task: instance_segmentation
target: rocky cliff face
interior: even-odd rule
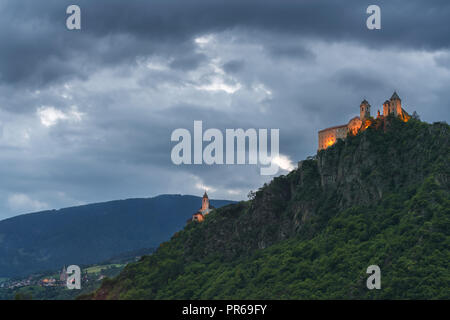
[[[387,122],[376,128],[375,125],[359,135],[349,137],[330,148],[319,152],[314,160],[306,160],[301,162],[298,169],[285,176],[278,177],[258,191],[253,201],[225,208],[205,225],[200,228],[205,241],[202,250],[204,255],[219,251],[230,257],[259,248],[264,248],[299,233],[307,222],[315,227],[302,235],[307,237],[309,233],[323,226],[321,223],[337,212],[353,206],[369,206],[382,200],[385,194],[413,188],[434,171],[441,183],[448,185],[448,167],[439,169],[435,166],[449,158],[449,137],[448,126],[444,124],[427,125],[417,122],[407,124],[392,118]],[[187,253],[194,247],[195,239],[186,243]]]

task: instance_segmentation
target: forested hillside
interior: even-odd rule
[[[223,207],[210,214],[203,223],[193,223],[174,235],[171,240],[162,244],[154,254],[126,267],[117,278],[104,280],[102,287],[94,293],[80,298],[85,299],[379,299],[423,299],[450,298],[450,201],[449,188],[450,164],[449,126],[444,123],[427,124],[413,119],[406,123],[389,116],[385,121],[377,120],[366,130],[318,153],[316,159],[303,161],[298,168],[287,175],[275,178],[271,183],[260,188],[249,201]],[[381,268],[381,290],[368,290],[366,286],[366,268],[373,263]]]

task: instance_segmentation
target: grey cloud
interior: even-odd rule
[[[283,44],[285,45],[281,45],[268,47],[268,50],[270,54],[276,57],[283,57],[299,59],[305,59],[314,58],[314,54],[308,49],[298,44]]]
[[[382,30],[371,32],[365,26],[366,4],[355,0],[346,2],[345,6],[335,1],[234,1],[220,2],[201,0],[164,2],[160,1],[121,1],[117,0],[77,1],[82,9],[83,22],[81,31],[71,32],[65,29],[65,9],[72,2],[51,0],[43,2],[10,0],[3,3],[0,40],[3,44],[0,53],[0,80],[4,83],[22,83],[36,87],[71,77],[89,76],[89,70],[108,64],[112,65],[126,61],[132,62],[136,57],[159,53],[164,55],[181,54],[192,54],[192,48],[188,45],[196,35],[238,28],[264,31],[276,35],[289,35],[307,38],[319,37],[329,41],[356,41],[372,47],[382,48],[386,46],[436,48],[448,48],[449,40],[446,27],[450,10],[450,4],[446,1],[379,1],[382,11]],[[294,45],[290,47],[270,49],[276,54],[287,55],[304,55],[308,52]],[[183,67],[190,66],[180,60],[173,64]]]
[[[382,74],[374,74],[371,70],[369,71],[344,68],[335,73],[333,77],[334,80],[340,83],[344,86],[348,86],[354,90],[358,92],[380,92],[390,90],[391,88]]]
[[[231,73],[237,73],[241,71],[245,68],[245,63],[241,60],[233,60],[226,62],[223,66],[223,68],[226,72]]]
[[[190,54],[188,55],[184,55],[180,57],[176,58],[170,63],[170,67],[176,69],[182,70],[183,71],[187,71],[195,69],[203,62],[206,61],[206,56],[202,54]]]
[[[447,69],[450,69],[450,54],[447,52],[443,53],[442,53],[435,58],[435,60],[436,64],[443,67]]]

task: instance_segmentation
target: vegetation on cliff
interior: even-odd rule
[[[117,278],[105,280],[100,288],[92,294],[80,298],[104,299],[363,299],[450,298],[450,262],[449,127],[446,123],[427,124],[413,119],[406,123],[390,117],[382,121],[374,121],[368,129],[318,153],[316,159],[303,161],[298,168],[287,175],[278,177],[257,191],[252,200],[221,208],[210,214],[203,223],[193,223],[174,235],[170,241],[163,243],[155,253],[127,266]],[[366,286],[366,268],[374,263],[381,268],[381,290],[368,290]]]

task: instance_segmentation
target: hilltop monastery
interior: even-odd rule
[[[371,122],[370,108],[371,108],[370,104],[364,99],[360,105],[360,115],[353,118],[345,125],[336,126],[324,129],[318,132],[318,151],[323,150],[336,143],[337,139],[345,139],[350,134],[354,135],[370,126]],[[379,110],[378,112],[377,118],[385,117],[390,114],[400,117],[404,122],[408,121],[411,117],[402,107],[401,100],[395,91],[391,98],[383,103],[383,115],[381,115]]]

